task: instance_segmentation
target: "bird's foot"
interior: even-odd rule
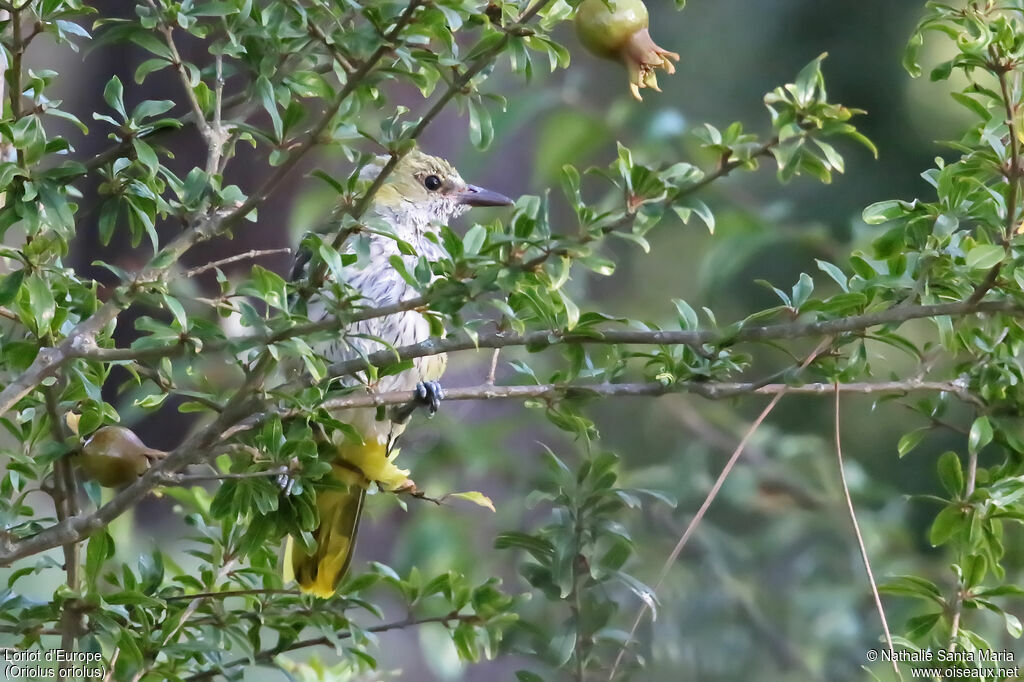
[[[297,458],[293,458],[287,468],[282,467],[274,478],[274,481],[285,497],[290,496],[296,483],[295,475],[301,466]]]
[[[438,410],[441,402],[445,397],[445,393],[441,385],[438,381],[427,381],[425,382],[419,382],[416,387],[416,399],[427,408],[431,416],[435,414]]]
[[[438,411],[441,402],[445,396],[444,390],[438,381],[422,381],[416,384],[414,392],[414,398],[404,405],[400,405],[393,409],[391,415],[392,422],[405,423],[418,407],[426,407],[431,417]]]

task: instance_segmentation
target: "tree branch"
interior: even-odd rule
[[[239,399],[228,404],[210,425],[188,439],[134,483],[122,491],[106,505],[87,517],[74,516],[20,541],[0,543],[0,566],[63,544],[80,540],[96,529],[104,526],[135,504],[151,490],[159,485],[179,480],[173,473],[188,465],[203,460],[225,440],[260,423],[276,412],[260,412],[263,403],[244,390],[239,392]],[[785,393],[824,395],[834,390],[833,385],[821,383],[798,386],[752,382],[683,382],[672,385],[651,382],[626,384],[555,384],[516,386],[495,386],[487,384],[446,390],[446,400],[540,399],[553,400],[591,395],[628,397],[664,395],[688,391],[710,399],[723,399],[746,394],[771,395],[779,396]],[[851,383],[840,387],[840,391],[863,394],[898,393],[924,391],[953,393],[965,399],[969,398],[963,381],[927,381],[915,378],[901,381]],[[344,396],[326,401],[321,407],[332,410],[405,404],[414,396],[412,392],[397,391],[381,393]],[[260,477],[274,472],[257,472]]]
[[[209,679],[221,673],[228,668],[233,668],[251,663],[266,664],[278,655],[306,648],[331,645],[337,640],[348,639],[353,636],[352,631],[337,632],[332,639],[326,636],[296,641],[288,645],[276,647],[256,653],[252,658],[248,657],[238,658],[221,665],[185,678],[186,682],[198,682]],[[364,632],[374,634],[434,623],[448,625],[452,623],[479,623],[482,619],[475,614],[461,614],[453,612],[443,616],[416,618],[411,617],[401,620],[360,629]]]
[[[185,278],[190,278],[207,271],[224,265],[244,260],[257,258],[270,255],[283,254],[288,254],[293,251],[290,247],[259,250],[251,250],[246,252],[207,263],[189,270],[184,273]]]
[[[63,605],[60,620],[61,650],[68,652],[74,651],[81,624],[81,613],[78,607],[79,573],[80,555],[78,541],[63,544],[64,567],[66,578],[65,583],[72,596],[67,597]],[[79,514],[77,479],[69,458],[65,456],[60,458],[54,465],[54,486],[52,494],[57,518],[60,523]],[[58,403],[62,384],[59,382],[45,388],[45,402],[51,435],[57,443],[64,443],[70,435]],[[57,671],[62,679],[71,679],[72,662],[62,660]]]
[[[895,654],[894,644],[868,554],[856,515],[844,469],[840,430],[840,384],[836,383],[834,387],[835,398],[834,403],[834,440],[841,485],[862,561],[864,565],[875,604],[882,625],[885,638],[890,654]],[[897,661],[892,657],[892,664],[898,679],[902,679]]]
[[[980,302],[972,305],[965,301],[955,303],[894,307],[878,312],[820,321],[795,322],[755,327],[743,327],[727,335],[717,330],[674,331],[630,330],[588,330],[585,334],[553,330],[539,330],[522,334],[495,332],[474,337],[459,332],[447,338],[435,338],[419,343],[371,353],[364,357],[336,363],[329,368],[329,377],[342,377],[364,371],[369,367],[383,367],[395,362],[464,350],[518,346],[540,347],[573,343],[593,344],[685,345],[697,348],[705,344],[724,346],[742,342],[836,335],[862,331],[871,327],[930,317],[951,316],[986,312],[1003,312],[1024,315],[1024,308],[1011,301]]]
[[[722,346],[743,342],[799,338],[817,335],[851,333],[882,325],[942,316],[1001,313],[1024,317],[1024,306],[1007,300],[981,302],[970,305],[966,302],[895,307],[879,312],[821,321],[793,322],[742,328],[728,336],[717,330],[664,331],[660,330],[590,330],[586,333],[541,330],[520,334],[498,331],[478,336],[475,342],[470,336],[458,334],[370,354],[367,359],[370,366],[381,366],[402,360],[465,350],[522,346],[562,345],[569,343],[592,344],[686,345],[697,350],[704,344]],[[241,349],[276,343],[290,338],[331,331],[339,331],[354,323],[424,307],[430,304],[430,296],[421,296],[374,308],[366,308],[345,316],[329,316],[315,322],[302,323],[281,331],[268,334],[260,332],[218,341],[206,341],[203,346],[206,353],[226,348]],[[141,349],[89,347],[76,350],[73,357],[105,362],[158,359],[183,353],[188,346],[181,344]],[[368,363],[359,359],[336,364],[331,369],[331,376],[343,376],[365,370]]]
[[[593,396],[610,397],[654,397],[678,393],[690,393],[714,400],[726,399],[742,395],[775,395],[783,393],[810,395],[825,395],[837,390],[832,383],[812,383],[794,386],[778,383],[762,385],[755,382],[681,382],[674,384],[646,383],[600,384],[553,384],[498,386],[487,383],[475,386],[445,389],[445,401],[542,399],[552,401],[568,398]],[[944,381],[927,381],[914,378],[900,381],[860,382],[838,385],[839,392],[866,395],[886,393],[934,392],[947,392],[960,396],[966,394],[966,383],[960,380]],[[406,404],[415,397],[415,391],[390,391],[345,396],[326,400],[319,406],[330,411]]]

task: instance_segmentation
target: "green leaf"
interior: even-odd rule
[[[120,212],[120,202],[116,199],[111,199],[104,202],[101,209],[98,223],[99,235],[101,244],[105,246],[109,244],[114,232]]]
[[[56,303],[50,286],[36,273],[32,273],[27,279],[27,286],[29,302],[29,307],[37,329],[41,333],[48,332],[56,311]]]
[[[795,95],[798,101],[801,105],[806,106],[815,100],[817,93],[824,88],[824,80],[821,70],[821,62],[827,57],[827,53],[823,53],[806,65],[799,73],[794,83],[795,89]]]
[[[941,482],[946,490],[952,495],[957,498],[962,497],[965,483],[961,462],[959,457],[955,452],[947,451],[938,459],[938,471]]]
[[[90,584],[94,584],[105,561],[113,555],[114,545],[110,536],[105,530],[100,529],[91,536],[88,542],[86,552],[86,578]]]
[[[143,61],[136,69],[134,77],[136,83],[141,84],[149,74],[167,67],[172,63],[165,59],[159,58],[153,58]]]
[[[920,77],[921,73],[921,68],[918,60],[918,56],[924,40],[923,35],[920,31],[916,31],[911,37],[904,52],[902,60],[903,67],[911,77],[916,78]]]
[[[798,310],[808,300],[814,288],[814,283],[810,276],[805,273],[801,273],[799,281],[792,289],[792,306]]]
[[[699,329],[699,320],[697,314],[687,302],[681,299],[671,299],[677,310],[680,327],[683,331]]]
[[[281,140],[283,132],[283,124],[274,94],[273,87],[269,79],[265,76],[260,75],[255,84],[256,94],[264,109],[270,116],[275,136],[275,140]]]
[[[25,269],[20,269],[0,277],[0,305],[9,305],[15,298],[20,290],[25,277]]]
[[[471,141],[475,147],[482,150],[487,149],[493,140],[494,136],[494,131],[490,113],[479,98],[469,98],[469,115],[470,137]]]
[[[1000,263],[1006,256],[1005,250],[1002,246],[990,244],[981,244],[973,248],[967,253],[965,261],[968,268],[975,270],[988,270]]]
[[[188,320],[184,308],[178,299],[167,294],[163,294],[163,299],[167,307],[171,312],[179,326],[183,331],[188,329]]]
[[[912,575],[893,576],[890,582],[879,586],[879,590],[892,594],[917,597],[943,604],[942,593],[936,585],[927,579]]]
[[[1014,638],[1020,638],[1024,630],[1022,627],[1021,621],[1013,614],[1004,611],[1003,615],[1007,632]]]
[[[990,421],[987,416],[983,416],[976,419],[973,423],[969,432],[968,445],[969,450],[972,454],[976,454],[993,440],[993,429]]]
[[[104,89],[103,97],[107,104],[121,115],[122,119],[128,119],[123,99],[123,85],[118,77],[114,76],[108,82]]]
[[[945,543],[954,535],[961,531],[965,526],[966,517],[963,510],[957,505],[953,505],[945,508],[937,515],[929,531],[929,541],[934,548]]]
[[[710,233],[714,235],[716,224],[714,214],[706,204],[699,200],[690,199],[684,207],[692,210],[705,224]]]
[[[466,233],[462,241],[465,256],[473,256],[479,253],[487,238],[487,232],[485,228],[480,225],[473,225]]]
[[[869,205],[862,213],[862,218],[865,223],[869,225],[878,225],[895,219],[901,216],[905,213],[907,206],[906,202],[895,200],[886,200]]]
[[[494,545],[496,549],[502,549],[515,548],[524,549],[539,561],[550,561],[554,554],[555,549],[552,543],[542,538],[519,532],[506,532],[498,535],[495,540]]]
[[[821,270],[830,276],[840,287],[844,292],[848,292],[848,279],[845,274],[839,267],[829,262],[818,259],[816,259],[816,262],[820,270]]]
[[[898,456],[901,458],[918,446],[918,445],[929,432],[930,428],[926,427],[922,427],[906,434],[900,438],[898,445]]]

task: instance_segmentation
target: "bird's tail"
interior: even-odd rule
[[[293,538],[288,538],[284,564],[285,582],[295,578],[302,591],[323,598],[331,597],[347,571],[351,561],[367,484],[367,477],[358,470],[346,464],[335,462],[330,475],[332,486],[318,492],[316,501],[320,523],[313,534],[318,546],[312,555],[305,554],[302,549],[296,547]],[[354,447],[363,448],[384,448],[374,443]]]

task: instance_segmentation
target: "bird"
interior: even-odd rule
[[[412,391],[416,396],[409,406],[401,406],[379,420],[375,408],[348,409],[333,416],[352,425],[363,436],[361,445],[347,438],[330,443],[333,460],[328,485],[317,490],[318,525],[312,533],[317,547],[308,555],[289,536],[284,559],[284,581],[296,580],[302,592],[325,598],[332,597],[350,565],[365,494],[371,482],[386,491],[416,490],[407,471],[393,463],[394,445],[416,405],[424,405],[433,415],[444,395],[439,380],[446,367],[445,355],[416,358],[409,369],[378,379],[370,391]],[[513,205],[508,196],[467,183],[448,161],[415,149],[402,156],[375,194],[367,213],[388,223],[395,236],[413,246],[417,255],[402,254],[394,237],[367,230],[369,259],[345,267],[342,278],[361,295],[363,304],[375,307],[391,305],[420,295],[389,262],[394,255],[402,258],[408,271],[413,270],[420,255],[435,261],[444,253],[432,236],[451,220],[473,207]],[[352,323],[338,337],[313,348],[331,363],[364,355],[390,346],[397,347],[422,342],[431,337],[429,321],[416,309]],[[380,156],[360,172],[363,180],[374,180],[388,163],[389,156]],[[311,254],[298,254],[291,278],[298,279],[307,276]],[[323,300],[311,299],[306,312],[312,321],[327,314]]]

